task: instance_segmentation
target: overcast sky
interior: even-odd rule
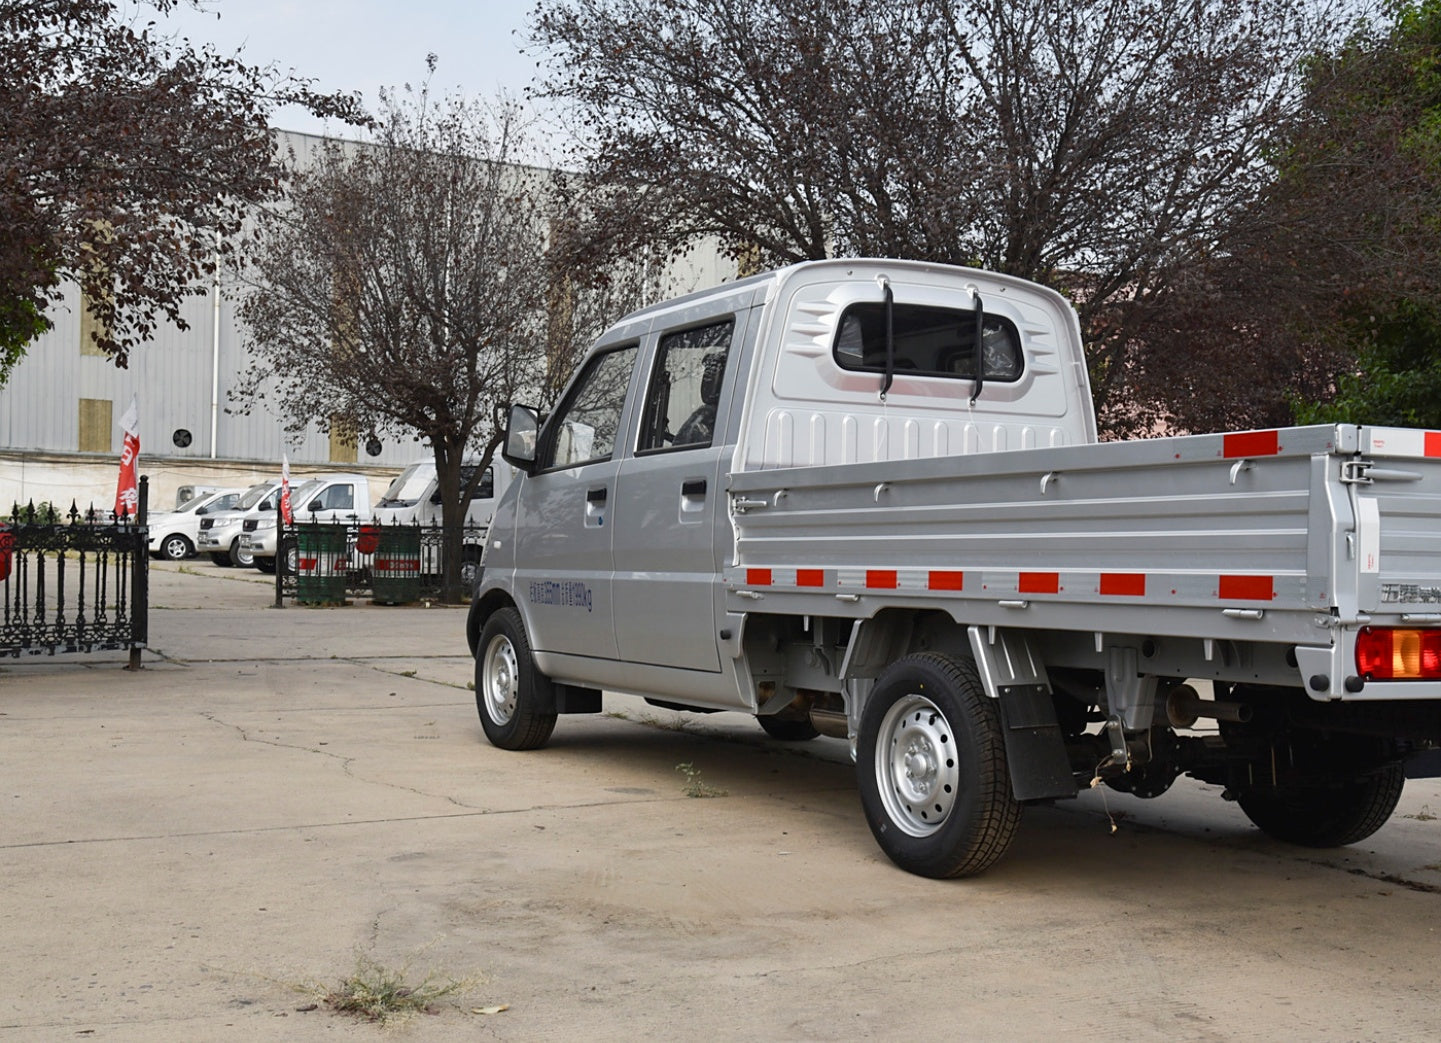
[[[360,91],[369,109],[374,109],[379,88],[424,82],[426,54],[435,53],[440,61],[431,83],[432,93],[460,92],[472,97],[491,98],[502,88],[519,99],[535,73],[535,59],[520,54],[531,0],[204,0],[208,14],[181,9],[165,21],[163,28],[178,31],[196,44],[210,43],[226,54],[242,46],[248,64],[264,66],[273,63],[280,69],[313,79],[322,91]],[[316,133],[348,133],[343,125],[326,126],[302,111],[285,108],[272,117],[279,128]]]

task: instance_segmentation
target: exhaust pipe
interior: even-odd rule
[[[1202,699],[1191,685],[1183,684],[1171,689],[1166,698],[1166,712],[1168,721],[1174,729],[1192,728],[1200,717],[1235,723],[1246,723],[1252,719],[1253,713],[1251,706],[1241,702]]]

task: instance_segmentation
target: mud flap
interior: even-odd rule
[[[1045,666],[1023,635],[998,628],[969,627],[970,644],[986,694],[997,699],[1001,712],[1008,764],[1015,800],[1026,801],[1075,797],[1077,789],[1055,710]]]
[[[555,712],[559,714],[587,714],[600,713],[602,709],[602,694],[599,689],[556,683],[554,686]]]
[[[1049,691],[1038,686],[1018,686],[1004,692],[999,700],[1004,729],[1007,757],[1014,796],[1019,801],[1075,797],[1077,789]]]

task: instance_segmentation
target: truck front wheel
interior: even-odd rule
[[[998,705],[986,696],[972,660],[936,653],[923,653],[905,657],[888,667],[879,677],[861,717],[857,756],[859,790],[867,821],[881,849],[899,867],[922,876],[944,878],[977,874],[992,865],[1007,851],[1019,826],[1020,808],[1012,793]]]
[[[553,731],[557,718],[551,681],[536,668],[522,619],[514,608],[503,608],[492,614],[483,626],[477,647],[475,691],[478,713],[486,736],[493,745],[507,750],[528,750],[543,746]]]
[[[1315,785],[1257,786],[1237,797],[1237,802],[1251,822],[1273,839],[1306,847],[1327,848],[1345,846],[1365,839],[1386,823],[1397,805],[1405,782],[1404,765],[1390,764],[1365,775],[1331,786]]]

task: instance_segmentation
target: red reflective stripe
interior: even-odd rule
[[[1144,596],[1146,592],[1146,574],[1103,573],[1100,577],[1099,594],[1107,596]]]
[[[1424,438],[1424,455],[1427,457],[1441,457],[1441,432],[1431,431],[1426,431]]]
[[[1018,592],[1036,594],[1054,594],[1059,592],[1059,574],[1052,572],[1021,572],[1018,578]]]
[[[768,586],[772,585],[772,570],[768,569],[751,568],[746,571],[746,585],[761,586]]]
[[[1224,436],[1223,457],[1230,458],[1276,455],[1279,451],[1279,432],[1275,430],[1228,434]]]
[[[824,578],[824,570],[818,569],[797,569],[797,585],[801,587],[823,587],[825,583]]]
[[[1228,576],[1224,575],[1219,577],[1218,597],[1222,599],[1239,600],[1254,600],[1267,601],[1274,600],[1274,582],[1272,576]]]
[[[930,571],[928,575],[928,588],[932,590],[942,590],[959,591],[963,589],[964,573],[959,571]]]
[[[893,570],[868,570],[866,574],[866,588],[895,589],[898,584],[897,572]]]

